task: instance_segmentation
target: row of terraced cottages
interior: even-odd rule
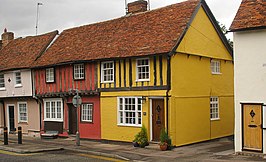
[[[0,126],[7,126],[10,132],[15,131],[17,126],[23,126],[23,133],[44,133],[48,131],[58,131],[60,136],[66,137],[76,132],[78,122],[81,138],[123,141],[131,141],[142,125],[147,127],[149,135],[149,140],[158,142],[161,128],[166,128],[171,136],[173,144],[177,146],[232,135],[234,126],[233,79],[233,65],[232,50],[210,10],[204,0],[190,0],[153,10],[147,12],[147,1],[140,0],[128,4],[128,14],[120,18],[65,30],[57,36],[57,31],[42,35],[11,40],[0,51],[1,58],[0,91],[2,107],[0,109]],[[77,89],[82,99],[82,105],[77,110],[72,103],[72,99]],[[10,32],[5,31],[2,36],[3,44],[9,37]]]

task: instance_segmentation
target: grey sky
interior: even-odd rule
[[[15,33],[15,37],[22,37],[31,35],[35,35],[35,31],[37,10],[37,3],[40,2],[44,4],[39,7],[40,18],[39,16],[38,34],[49,32],[54,30],[58,30],[61,32],[65,29],[88,24],[117,18],[125,15],[125,0],[0,0],[0,33],[3,33],[3,29],[6,28]],[[234,17],[241,2],[241,0],[205,0],[218,21],[226,25],[228,29]],[[183,1],[185,0],[150,0],[151,4],[151,9],[154,9]],[[129,3],[135,0],[127,0]]]

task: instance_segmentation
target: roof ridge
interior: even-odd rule
[[[188,0],[186,1],[174,4],[137,14],[133,14],[129,16],[125,16],[118,18],[96,23],[85,25],[64,30],[56,40],[42,56],[34,62],[33,68],[55,65],[67,62],[73,62],[77,60],[89,61],[103,59],[123,58],[159,54],[170,52],[189,22],[189,21],[195,10],[204,0]]]
[[[130,13],[126,15],[120,17],[114,18],[107,20],[96,22],[91,23],[83,25],[70,28],[66,29],[65,29],[61,32],[72,30],[78,28],[82,28],[84,27],[96,25],[103,24],[110,22],[115,21],[122,19],[126,19],[125,18],[138,16],[144,14],[155,12],[159,12],[157,11],[165,9],[167,8],[170,8],[174,6],[181,5],[184,3],[188,3],[193,1],[198,2],[205,1],[203,0],[187,0],[177,3],[172,4],[165,6],[160,7],[155,9],[149,10],[143,12],[133,13],[135,14]]]

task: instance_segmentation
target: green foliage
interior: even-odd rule
[[[228,31],[226,27],[226,26],[218,21],[217,20],[218,25],[219,25],[221,30],[225,36],[226,36],[227,33],[228,35]],[[233,41],[229,38],[226,37],[227,39],[228,42],[231,47],[233,48]]]
[[[148,145],[148,137],[147,130],[145,126],[142,126],[141,131],[136,134],[134,139],[133,142],[137,142],[140,146],[140,147],[144,147],[143,148]]]
[[[168,134],[164,128],[162,128],[160,132],[160,143],[161,145],[166,144],[168,145],[168,148],[170,148],[172,144],[171,138],[168,136]]]

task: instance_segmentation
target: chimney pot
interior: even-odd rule
[[[4,30],[4,33],[8,32],[7,31],[6,27]]]
[[[131,13],[135,14],[134,13],[144,12],[147,11],[147,5],[148,5],[147,1],[143,0],[137,0],[137,1],[129,3],[128,4],[128,12],[127,14]]]

